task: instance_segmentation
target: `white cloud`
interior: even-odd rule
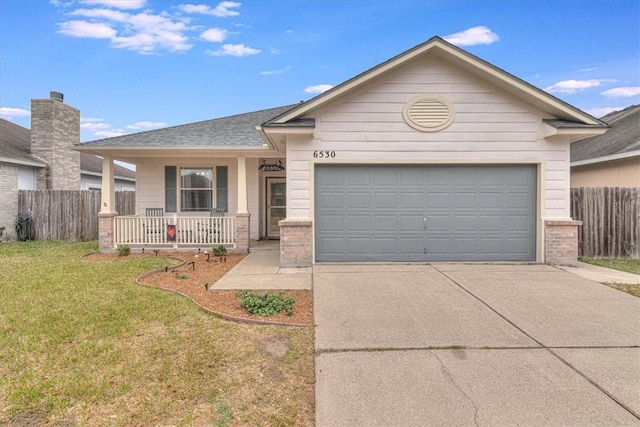
[[[259,74],[262,75],[266,75],[264,76],[272,75],[276,75],[283,74],[291,70],[293,68],[289,66],[286,66],[286,67],[276,70],[271,70],[263,71]]]
[[[59,28],[59,33],[73,37],[88,38],[113,38],[118,33],[108,25],[103,23],[97,23],[75,20],[64,22],[59,24],[60,30]]]
[[[557,82],[552,85],[545,88],[544,90],[550,93],[557,93],[572,94],[578,91],[600,86],[604,82],[609,82],[614,80],[606,79],[600,79],[578,80],[565,80]]]
[[[139,9],[145,6],[147,0],[81,0],[80,3],[90,5],[95,5],[113,8],[127,10],[135,9]]]
[[[485,26],[476,26],[460,32],[443,37],[447,41],[458,46],[469,46],[481,44],[491,44],[499,40],[499,36],[495,33]]]
[[[583,110],[587,113],[595,117],[600,118],[610,113],[624,109],[626,107],[598,107],[596,108],[589,109]]]
[[[235,10],[230,10],[240,7],[241,3],[230,1],[223,1],[213,8],[207,5],[201,4],[196,5],[192,4],[181,4],[176,7],[184,13],[193,14],[198,14],[211,15],[221,17],[238,16],[239,12]]]
[[[626,98],[635,96],[640,95],[640,86],[635,86],[631,87],[627,86],[628,87],[619,87],[611,89],[601,92],[601,96],[602,95],[608,98]]]
[[[257,54],[261,52],[261,50],[245,46],[244,44],[225,44],[220,49],[216,51],[208,50],[205,51],[206,54],[212,56],[234,56],[239,57]]]
[[[101,18],[117,22],[126,22],[131,15],[124,12],[107,9],[79,9],[70,13],[71,16],[79,16],[91,18]]]
[[[5,119],[10,120],[15,117],[26,117],[30,116],[30,111],[25,109],[8,107],[0,107],[0,117]]]
[[[203,4],[181,4],[170,11],[164,10],[157,12],[149,8],[142,10],[135,10],[146,6],[146,0],[75,0],[67,3],[62,0],[53,0],[57,6],[65,9],[66,15],[71,18],[58,24],[58,32],[63,35],[80,38],[108,39],[112,48],[131,50],[143,54],[154,54],[160,52],[184,52],[192,49],[195,42],[213,42],[220,43],[227,39],[229,33],[227,29],[215,27],[209,28],[194,21],[194,17],[184,15],[184,13],[199,14],[224,17],[238,15],[241,3],[232,1],[223,1],[214,6]],[[240,44],[229,44],[216,51],[205,51],[206,54],[217,56],[239,56],[254,55],[262,51]]]
[[[324,92],[333,88],[333,85],[327,84],[317,84],[319,85],[314,85],[306,87],[304,90],[306,93],[315,94],[319,94]]]
[[[209,6],[202,4],[198,5],[188,4],[181,4],[175,7],[177,8],[177,9],[190,14],[211,14],[211,9]]]
[[[126,135],[127,133],[119,129],[116,129],[112,130],[106,130],[94,132],[94,135],[103,138],[117,137],[118,136]]]
[[[212,28],[203,32],[200,36],[201,39],[212,42],[221,42],[225,40],[227,36],[227,31],[223,29],[217,28]]]
[[[590,68],[586,68],[580,69],[580,72],[589,72],[594,71],[597,69],[594,67],[588,67]]]
[[[216,6],[213,10],[213,15],[220,17],[236,16],[239,15],[239,12],[234,10],[229,9],[241,7],[241,3],[230,1],[223,1]]]
[[[81,123],[80,127],[82,131],[83,130],[94,133],[98,131],[110,129],[111,125],[107,123],[101,122],[84,122],[86,123]]]
[[[148,130],[162,128],[167,126],[167,124],[163,122],[144,121],[140,121],[130,125],[125,126],[129,129],[134,130]]]

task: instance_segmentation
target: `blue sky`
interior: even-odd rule
[[[320,1],[288,0],[237,1],[179,0],[0,0],[0,116],[25,127],[30,127],[30,98],[48,98],[50,90],[65,93],[65,102],[81,110],[82,141],[86,141],[295,103],[312,97],[438,34],[472,53],[597,117],[613,110],[640,103],[640,3],[636,0],[470,1],[454,0]]]

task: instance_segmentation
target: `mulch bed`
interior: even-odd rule
[[[157,256],[168,257],[183,260],[184,264],[176,269],[154,271],[144,274],[138,278],[137,282],[143,285],[179,293],[191,299],[197,304],[206,310],[231,320],[253,323],[281,324],[290,325],[311,325],[313,321],[313,296],[311,291],[294,290],[284,291],[284,298],[294,297],[295,301],[293,316],[288,316],[283,312],[273,316],[263,317],[250,314],[240,306],[235,290],[215,290],[210,287],[247,255],[243,254],[227,254],[225,263],[212,255],[207,263],[207,256],[201,253],[183,252],[163,252]],[[84,259],[118,259],[117,254],[109,254],[93,253],[85,256]],[[156,255],[152,253],[132,253],[127,257],[147,257]],[[174,266],[175,262],[168,262],[166,266]],[[205,284],[209,285],[209,290],[206,289]],[[261,293],[268,291],[255,291]],[[280,291],[269,291],[276,293]]]

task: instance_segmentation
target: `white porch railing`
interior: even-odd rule
[[[175,215],[170,217],[119,216],[115,218],[114,236],[115,244],[140,245],[172,245],[176,247],[183,245],[235,245],[235,217],[179,217]],[[175,226],[175,242],[169,239],[170,226]]]

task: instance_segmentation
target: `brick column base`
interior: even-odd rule
[[[236,250],[242,252],[248,252],[250,245],[250,213],[237,213],[236,216],[236,227],[235,231],[236,243]]]
[[[99,252],[103,253],[114,252],[115,250],[114,219],[117,215],[117,213],[98,213],[99,231]]]
[[[286,219],[279,221],[280,231],[280,267],[287,268],[291,268],[308,267],[312,266],[312,220],[306,220]]]
[[[547,220],[545,223],[545,261],[547,264],[568,266],[577,267],[578,249],[578,226],[582,225],[582,221],[568,220]]]

